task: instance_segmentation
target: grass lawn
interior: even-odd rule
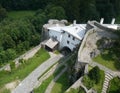
[[[105,76],[104,71],[100,71],[101,77],[100,82],[99,83],[94,85],[93,87],[96,91],[97,89],[97,93],[101,93],[103,86],[103,84]]]
[[[49,84],[52,80],[54,78],[52,74],[51,76],[44,81],[42,83],[38,88],[34,89],[34,93],[44,93]]]
[[[112,79],[110,83],[110,88],[109,88],[107,93],[120,93],[120,78],[116,77]]]
[[[88,66],[88,70],[89,72],[92,68],[93,70],[93,67],[89,65]]]
[[[63,75],[57,80],[55,85],[52,89],[52,92],[50,93],[64,93],[67,88],[69,88],[68,74],[66,71],[64,74],[63,72]],[[65,68],[65,66],[63,65],[61,66],[57,69],[56,70],[53,74],[54,75],[52,75],[47,79],[44,81],[43,82],[38,88],[34,89],[34,93],[44,93],[49,84],[54,78],[55,77],[61,72],[61,70]],[[69,64],[73,61],[69,60],[65,63],[69,63]],[[73,59],[73,56],[72,57]]]
[[[53,74],[54,75],[52,75],[48,78],[42,82],[42,83],[38,88],[34,89],[34,93],[44,93],[49,84],[54,78],[55,77],[59,74],[62,69],[64,69],[65,66],[63,65],[59,67]]]
[[[58,79],[52,89],[52,92],[50,93],[64,93],[69,87],[68,74],[67,72],[68,71],[64,72],[62,76]]]
[[[107,51],[105,52],[104,53],[97,56],[98,57],[93,58],[93,61],[97,62],[109,68],[110,69],[115,71],[120,69],[119,67],[118,69],[118,65],[120,65],[120,63],[116,62],[113,58],[112,54]]]
[[[28,10],[24,11],[14,11],[8,12],[8,17],[11,18],[16,19],[23,18],[27,16],[33,16],[35,13],[35,11],[31,11]]]
[[[2,88],[3,88],[5,84],[6,84],[13,81],[18,80],[22,80],[29,74],[37,67],[50,57],[49,53],[43,49],[40,49],[38,53],[32,58],[28,60],[18,68],[17,69],[13,68],[15,69],[12,69],[12,72],[8,72],[2,71],[0,73],[0,91],[1,89]]]
[[[71,88],[69,92],[64,92],[67,93],[86,93],[84,89],[81,87],[76,89]]]
[[[97,92],[97,93],[101,93],[103,85],[104,79],[105,76],[103,71],[100,70],[100,75],[101,73],[100,77],[101,75],[100,82],[97,84],[95,84],[95,81],[90,79],[91,78],[87,75],[85,75],[83,79],[83,83],[87,88],[88,89],[92,88],[98,91]]]

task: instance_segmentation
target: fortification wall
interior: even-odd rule
[[[95,21],[94,20],[94,25],[99,28],[106,31],[116,31],[114,29],[106,27],[107,26],[104,26],[101,24]]]

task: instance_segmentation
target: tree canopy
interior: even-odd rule
[[[12,57],[8,57],[8,59],[12,59],[19,54],[24,51],[29,49],[31,47],[36,45],[40,43],[40,40],[42,28],[43,24],[44,24],[50,19],[60,19],[58,20],[64,19],[68,19],[69,21],[73,21],[75,18],[78,22],[82,23],[83,22],[84,23],[88,21],[89,20],[94,20],[92,19],[98,20],[102,17],[106,19],[105,20],[106,22],[110,22],[112,17],[116,17],[120,20],[119,15],[120,17],[120,0],[8,0],[7,2],[4,0],[0,0],[0,62],[3,63],[8,61],[5,61],[7,56],[5,56],[8,51],[8,49],[10,53],[14,53]],[[16,19],[9,18],[7,15],[7,12],[13,11],[17,11],[20,10],[33,10],[37,12],[33,15],[22,18]]]
[[[10,0],[6,2],[5,0],[0,0],[0,4],[9,11],[12,10],[29,10],[46,9],[44,8],[48,5],[51,5],[52,4],[56,6],[61,6],[59,7],[55,7],[51,9],[52,14],[51,14],[48,16],[51,16],[55,18],[56,18],[57,14],[58,15],[60,14],[62,17],[62,14],[59,13],[59,10],[62,11],[60,10],[65,10],[65,12],[67,16],[67,18],[71,21],[75,19],[81,22],[85,22],[89,20],[94,20],[92,19],[98,20],[102,17],[106,19],[105,20],[106,22],[110,22],[111,20],[111,18],[116,17],[120,15],[120,0]],[[57,12],[57,13],[56,17],[54,14],[53,16],[53,13]],[[62,12],[63,14],[65,13],[63,12]],[[60,8],[61,7],[63,8]]]

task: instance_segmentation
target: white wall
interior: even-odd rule
[[[60,46],[63,47],[67,47],[71,49],[73,51],[74,48],[76,48],[76,45],[80,43],[80,39],[79,41],[76,37],[75,40],[73,40],[73,36],[71,34],[69,38],[68,35],[70,34],[65,32],[63,36],[62,41]],[[66,42],[69,41],[69,44]]]
[[[57,31],[50,30],[49,32],[49,36],[52,37],[57,37],[57,41],[58,40],[60,44],[59,43],[59,48],[62,49],[63,47],[67,47],[71,49],[71,51],[75,50],[73,49],[77,47],[75,46],[80,43],[80,39],[79,41],[76,37],[73,41],[73,37],[71,34],[69,38],[68,36],[69,34],[67,32],[63,33],[61,33]],[[69,41],[69,44],[66,42]],[[62,35],[62,36],[61,37],[61,35]]]
[[[61,33],[57,31],[54,31],[50,30],[49,32],[49,36],[52,37],[57,37],[57,39],[60,43],[60,37]]]

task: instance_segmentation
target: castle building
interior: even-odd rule
[[[85,34],[86,30],[85,26],[86,28],[86,25],[84,24],[76,24],[76,21],[74,21],[74,23],[70,25],[66,26],[65,25],[63,26],[62,24],[62,26],[58,24],[55,25],[51,27],[47,27],[48,40],[45,44],[45,48],[50,50],[51,51],[55,50],[57,48],[60,50],[66,48],[70,50],[70,51],[74,51],[75,48],[78,47],[82,40]]]

